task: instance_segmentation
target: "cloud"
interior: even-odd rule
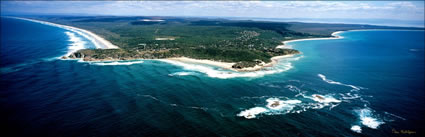
[[[11,12],[46,13],[75,13],[103,15],[151,15],[174,16],[226,16],[249,17],[289,18],[376,18],[399,19],[410,19],[423,20],[424,12],[424,2],[375,2],[331,1],[61,1],[57,2],[33,1],[2,1],[2,11]]]

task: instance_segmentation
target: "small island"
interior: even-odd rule
[[[179,61],[187,61],[201,63],[207,60],[226,64],[224,68],[228,68],[237,71],[255,71],[272,65],[276,63],[278,58],[301,53],[298,50],[287,48],[282,44],[285,41],[313,38],[325,38],[334,37],[332,33],[338,31],[361,29],[417,29],[419,28],[399,27],[393,27],[366,25],[336,24],[307,23],[293,22],[278,22],[243,20],[215,19],[199,18],[167,17],[155,17],[133,16],[129,17],[101,16],[43,16],[41,17],[32,17],[31,19],[49,22],[74,27],[95,34],[109,42],[117,47],[109,49],[105,48],[82,49],[62,58],[65,59],[81,59],[85,61],[110,61],[125,60],[148,59],[171,59]]]

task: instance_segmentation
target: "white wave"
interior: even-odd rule
[[[356,125],[353,125],[351,128],[352,131],[359,133],[361,133],[362,130],[360,126]]]
[[[242,116],[248,119],[251,119],[256,117],[256,115],[269,111],[265,108],[261,107],[256,107],[246,110],[243,111],[238,114],[237,115],[237,116],[241,116],[242,118]]]
[[[298,93],[302,91],[297,87],[292,85],[288,85],[284,87],[288,88],[290,91],[297,92],[298,92]]]
[[[95,63],[91,62],[91,64],[103,66],[114,65],[126,65],[139,64],[144,62],[142,61],[114,61],[112,62],[97,62]]]
[[[312,100],[318,103],[309,103],[308,105],[304,106],[303,105],[303,109],[321,109],[327,106],[331,106],[330,107],[329,109],[333,109],[331,108],[338,106],[341,101],[342,100],[335,99],[333,96],[329,95],[324,95],[314,94],[310,96],[300,95],[303,96],[305,98],[311,99]]]
[[[276,115],[292,113],[300,113],[308,110],[309,109],[321,109],[327,106],[330,106],[330,109],[339,105],[341,101],[329,95],[322,95],[314,94],[311,96],[306,96],[303,94],[301,95],[302,97],[310,99],[315,102],[304,102],[300,100],[296,99],[291,99],[281,100],[280,97],[270,97],[266,100],[267,104],[263,107],[257,107],[246,110],[238,114],[238,116],[242,116],[246,117],[255,118],[255,115],[261,114],[270,115]],[[263,96],[259,97],[255,97],[258,98],[262,98],[267,97],[269,96]],[[251,97],[247,99],[254,98],[252,97]]]
[[[363,108],[365,109],[356,110],[354,111],[358,114],[361,124],[363,124],[363,125],[373,129],[377,129],[381,124],[385,124],[384,123],[383,121],[378,119],[377,117],[373,115],[372,111],[368,108]]]
[[[197,73],[191,72],[177,72],[175,73],[169,74],[169,76],[183,76],[194,75]]]
[[[346,84],[339,82],[338,82],[331,80],[327,79],[326,76],[325,76],[322,74],[318,74],[319,77],[324,81],[330,84],[333,84],[345,86],[353,88],[351,91],[358,91],[362,88],[361,87],[357,87],[353,85]]]
[[[106,41],[98,40],[95,38],[93,37],[97,37],[99,39],[103,39],[93,33],[86,30],[81,29],[79,28],[63,25],[53,23],[42,21],[30,19],[15,17],[13,17],[13,18],[25,20],[34,22],[42,24],[56,27],[71,31],[80,35],[84,37],[90,41],[92,43],[93,43],[96,48],[101,48],[105,49],[112,48],[118,48],[117,46],[113,45],[110,43]],[[108,47],[107,45],[104,44],[107,44],[111,46],[112,47]]]
[[[81,49],[85,49],[87,47],[85,46],[86,42],[82,40],[80,40],[82,39],[78,37],[74,34],[76,33],[69,32],[65,32],[65,34],[69,37],[69,41],[71,42],[68,48],[68,51],[66,55],[65,56],[67,57],[73,53]]]
[[[329,95],[324,95],[326,96],[315,94],[314,94],[310,97],[306,97],[309,98],[317,102],[324,103],[340,103],[341,101],[342,100],[338,100],[333,97]]]
[[[144,97],[150,98],[157,101],[162,101],[157,98],[151,95],[141,95]]]
[[[241,112],[236,116],[242,116],[248,119],[255,118],[257,114],[258,116],[259,114],[274,115],[291,113],[297,112],[295,113],[301,113],[297,111],[293,111],[294,107],[296,107],[296,105],[302,102],[299,100],[281,100],[278,98],[269,98],[266,100],[267,104],[266,107],[255,107]]]
[[[358,94],[355,94],[347,93],[345,94],[340,94],[342,97],[342,99],[347,100],[355,99],[360,98],[362,97]]]
[[[398,118],[402,120],[406,120],[406,119],[402,117],[388,112],[384,112],[384,113],[393,117],[394,117]]]
[[[277,98],[270,98],[265,101],[269,104],[267,104],[266,107],[272,110],[284,111],[288,112],[292,110],[292,109],[296,106],[294,105],[302,102],[299,100],[281,100]]]
[[[262,77],[262,76],[286,71],[292,68],[293,67],[291,63],[289,62],[296,60],[297,60],[301,57],[294,57],[296,58],[291,58],[283,59],[277,64],[273,67],[270,67],[266,69],[252,72],[238,72],[229,70],[225,70],[218,68],[218,69],[214,67],[206,65],[198,64],[186,63],[175,61],[162,59],[159,61],[161,61],[174,65],[183,67],[183,69],[195,71],[203,73],[210,77],[215,78],[226,79],[230,78],[247,77]]]

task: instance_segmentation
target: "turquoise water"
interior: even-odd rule
[[[423,134],[424,112],[424,31],[354,31],[340,34],[344,39],[305,41],[289,43],[294,48],[300,50],[303,54],[281,60],[277,66],[268,70],[254,73],[233,73],[213,67],[154,60],[143,60],[130,63],[126,62],[87,63],[74,60],[60,60],[56,58],[69,52],[69,46],[82,46],[92,48],[91,44],[84,39],[70,41],[69,31],[54,27],[20,20],[2,18],[1,41],[1,101],[2,119],[13,135],[22,136],[198,136],[396,136],[393,130],[406,130],[417,131],[416,135]],[[276,107],[270,107],[275,102],[281,103]]]

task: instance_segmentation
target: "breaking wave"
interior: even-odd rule
[[[242,116],[248,119],[256,118],[257,115],[268,111],[266,108],[260,107],[253,107],[255,108],[251,108],[247,110],[245,110],[236,115],[241,117],[242,117]]]
[[[367,108],[365,108],[363,109],[355,110],[360,120],[360,123],[365,126],[373,129],[377,129],[381,124],[384,124],[384,122],[374,115],[371,109]]]
[[[192,75],[196,75],[196,73],[192,72],[174,72],[176,73],[168,74],[170,76],[185,76]]]
[[[277,97],[272,97],[265,100],[267,104],[263,107],[259,107],[259,106],[245,110],[240,112],[237,116],[244,117],[248,119],[255,118],[260,114],[271,115],[275,115],[293,113],[300,113],[308,110],[309,109],[319,109],[323,108],[327,106],[330,106],[330,108],[337,106],[341,101],[329,95],[322,95],[314,94],[311,96],[304,96],[303,98],[297,99],[290,99],[282,100]],[[312,101],[305,100],[305,98],[309,99]],[[301,100],[304,99],[303,101]]]
[[[351,128],[352,131],[359,133],[361,133],[362,130],[360,126],[356,125],[353,125]]]
[[[15,17],[13,18],[20,19],[30,21],[42,24],[56,27],[61,28],[66,30],[71,31],[80,35],[87,39],[92,43],[93,43],[96,48],[107,48],[107,47],[103,45],[94,38],[85,32],[81,29],[80,29],[73,27],[58,24],[42,21],[37,20],[22,18]]]
[[[345,83],[338,82],[331,80],[327,79],[325,75],[321,74],[318,74],[319,77],[324,81],[330,84],[333,84],[345,86],[353,88],[351,91],[358,91],[363,88],[355,86],[354,85],[344,84]]]
[[[159,60],[173,65],[184,67],[183,68],[183,69],[195,71],[206,74],[208,77],[224,79],[232,78],[247,77],[251,77],[253,78],[271,74],[278,73],[290,70],[290,69],[294,67],[292,66],[291,61],[299,60],[298,59],[303,56],[299,56],[301,57],[286,58],[279,61],[279,63],[272,67],[265,68],[262,70],[251,72],[238,72],[215,67],[201,64],[185,63],[177,61],[173,61],[164,59]]]
[[[139,64],[144,62],[142,61],[115,61],[111,62],[99,62],[93,63],[95,62],[90,62],[90,64],[102,66],[115,65],[126,65]]]
[[[65,34],[69,37],[69,41],[71,42],[68,48],[68,51],[65,56],[68,56],[77,51],[81,49],[85,49],[86,47],[86,42],[84,41],[80,38],[75,35],[75,33],[69,32],[65,32]]]

